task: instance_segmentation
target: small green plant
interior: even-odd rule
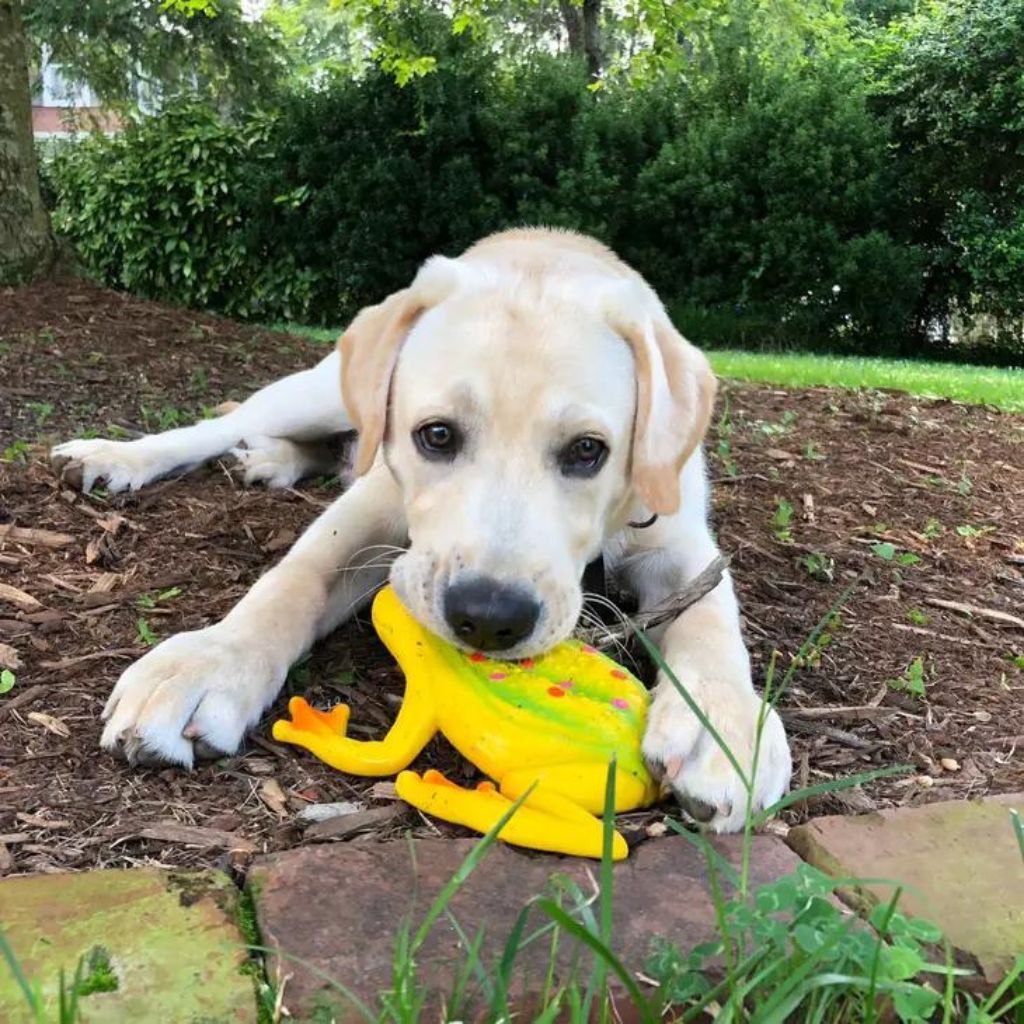
[[[34,413],[38,426],[42,427],[55,411],[53,404],[48,402],[28,402],[25,407]]]
[[[16,683],[16,677],[14,672],[9,669],[3,669],[0,673],[0,695],[6,694],[12,690]]]
[[[792,504],[784,498],[778,498],[775,511],[770,522],[776,537],[780,542],[787,543],[792,542],[792,535],[791,524],[794,510]]]
[[[955,531],[957,535],[964,539],[965,543],[968,547],[973,547],[973,542],[979,538],[991,533],[995,532],[995,528],[990,526],[982,527],[978,527],[968,524],[957,525]]]
[[[788,409],[783,415],[778,423],[766,421],[758,421],[755,425],[757,430],[766,437],[778,437],[790,433],[797,419],[796,414]]]
[[[77,994],[82,997],[97,993],[117,991],[119,984],[118,979],[114,971],[109,951],[103,946],[98,945],[92,948],[85,958],[85,966],[83,975],[77,985]]]
[[[962,496],[969,496],[973,490],[973,485],[971,480],[966,473],[966,471],[963,471],[959,479],[957,486],[958,493]]]
[[[158,594],[146,593],[139,596],[136,603],[140,608],[148,610],[157,607],[159,604],[168,602],[181,595],[182,591],[180,587],[175,586],[157,593]]]
[[[833,582],[835,573],[835,564],[834,559],[822,553],[812,552],[801,557],[798,561],[806,570],[811,577],[822,582]]]
[[[1024,671],[1024,653],[1019,655],[1010,655],[1010,661],[1018,670]]]
[[[887,680],[888,685],[893,689],[908,693],[923,700],[926,695],[924,662],[922,656],[917,656],[909,665],[903,674],[897,678]]]
[[[180,426],[188,420],[187,413],[173,406],[167,405],[157,410],[153,410],[144,406],[140,407],[141,418],[147,430],[163,432]]]
[[[911,566],[921,562],[920,556],[910,552],[899,552],[891,542],[881,542],[873,545],[871,549],[875,555],[885,561],[894,563],[901,566]]]
[[[941,536],[945,529],[941,522],[934,517],[929,517],[923,531],[923,536],[929,540],[934,540]]]
[[[913,624],[917,626],[926,626],[930,620],[929,616],[922,610],[918,608],[910,608],[906,614],[906,618]]]
[[[730,415],[730,408],[727,398],[717,424],[717,434],[718,438],[716,452],[726,474],[730,477],[737,477],[739,470],[733,455],[732,438],[735,428]]]
[[[20,438],[4,449],[2,456],[2,460],[8,462],[27,462],[31,450],[31,446],[29,442]]]
[[[197,366],[192,372],[189,379],[189,384],[192,390],[204,393],[209,389],[209,375],[205,368],[201,366]]]
[[[154,646],[160,641],[151,628],[148,621],[144,617],[140,617],[137,622],[137,640],[148,646]]]
[[[818,451],[818,450],[813,442],[808,442],[803,449],[803,456],[806,461],[820,461],[825,459],[825,455]]]

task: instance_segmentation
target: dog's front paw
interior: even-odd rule
[[[239,470],[246,486],[261,483],[270,488],[290,488],[310,473],[313,460],[307,453],[307,446],[283,438],[255,437],[246,441],[230,450],[230,454],[237,460]]]
[[[119,678],[102,714],[106,722],[100,745],[135,765],[178,764],[191,767],[196,758],[207,759],[237,752],[246,730],[255,724],[283,681],[284,671],[231,637],[223,624],[169,638],[130,667]]]
[[[144,439],[133,441],[117,441],[101,439],[77,439],[60,444],[51,449],[50,457],[55,469],[60,473],[62,480],[87,493],[101,480],[109,492],[116,493],[126,490],[136,490],[176,467],[167,463],[167,459],[148,448]]]
[[[682,808],[696,823],[713,832],[733,832],[743,829],[748,802],[747,788],[719,744],[704,727],[672,683],[662,679],[654,693],[643,743],[643,753],[652,773],[674,792]],[[681,680],[729,749],[749,780],[763,702],[754,692],[726,683],[707,682],[685,678]],[[756,776],[753,780],[751,810],[754,814],[778,801],[787,790],[792,772],[791,755],[782,723],[775,709],[767,709],[761,732]]]

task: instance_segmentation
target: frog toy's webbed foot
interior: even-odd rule
[[[601,858],[603,847],[603,825],[601,821],[566,797],[535,780],[533,788],[522,791],[528,793],[522,803],[498,834],[499,839],[510,844],[543,851],[595,858]],[[402,771],[396,779],[396,792],[406,802],[435,817],[485,833],[492,829],[514,805],[514,795],[497,789],[492,782],[483,782],[471,791],[451,782],[439,772],[429,769],[421,776],[411,771]],[[617,832],[613,835],[612,854],[613,860],[623,860],[628,854],[628,848],[622,836]]]
[[[276,720],[271,731],[275,740],[303,747],[319,759],[339,770],[362,776],[386,776],[405,768],[420,752],[435,732],[431,716],[412,714],[413,708],[407,703],[384,739],[377,741],[361,741],[347,737],[346,732],[349,716],[349,706],[341,704],[328,711],[316,711],[303,697],[293,697],[288,704],[290,719]]]

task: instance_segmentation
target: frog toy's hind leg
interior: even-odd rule
[[[437,771],[428,771],[421,777],[413,772],[402,772],[396,781],[396,791],[402,799],[433,816],[483,832],[491,830],[511,808],[516,800],[525,795],[523,802],[499,833],[498,838],[511,844],[544,851],[599,858],[603,850],[603,823],[567,793],[578,793],[581,779],[604,790],[607,768],[599,764],[569,764],[514,771],[502,780],[500,793],[491,782],[483,782],[473,791],[453,784]],[[617,792],[621,785],[625,791],[615,802],[618,809],[639,806],[643,787],[632,777],[620,771],[617,775]],[[625,841],[617,831],[613,836],[612,857],[616,860],[624,859],[629,853]]]
[[[378,741],[361,741],[346,737],[349,709],[344,703],[327,712],[315,710],[301,697],[293,697],[289,703],[290,720],[281,719],[273,724],[272,734],[276,740],[303,747],[324,762],[341,771],[364,776],[384,776],[393,774],[409,765],[436,732],[436,725],[430,704],[412,687],[407,687],[406,697],[396,720],[384,738]]]

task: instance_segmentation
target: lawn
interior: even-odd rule
[[[711,350],[707,353],[717,374],[723,378],[780,385],[793,388],[834,387],[849,389],[889,389],[924,398],[943,399],[995,407],[1008,412],[1024,413],[1024,369],[910,360],[794,353],[747,352],[732,350]],[[299,334],[321,343],[332,344],[341,333],[341,328],[319,328],[290,324],[277,324],[272,328]]]
[[[898,390],[922,398],[944,398],[974,404],[987,404],[1008,412],[1024,412],[1024,369],[907,360],[790,353],[759,353],[730,350],[708,351],[714,370],[722,377],[755,382],[771,383],[794,388],[822,386],[855,389],[865,388]]]

